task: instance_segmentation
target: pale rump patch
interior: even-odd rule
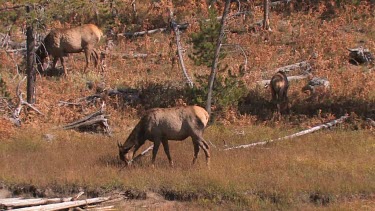
[[[209,115],[206,110],[198,106],[193,106],[193,109],[196,116],[201,120],[204,125],[204,127],[206,127],[209,119]]]

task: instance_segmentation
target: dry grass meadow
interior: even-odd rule
[[[244,2],[243,9],[252,9],[253,16],[229,18],[228,29],[240,31],[245,29],[245,33],[226,33],[228,43],[241,45],[247,54],[248,64],[244,73],[241,67],[245,60],[238,51],[226,48],[227,56],[222,61],[246,86],[247,92],[240,100],[223,109],[213,107],[216,121],[206,129],[204,137],[218,147],[211,147],[212,155],[211,169],[206,168],[203,152],[199,157],[197,166],[191,166],[193,147],[190,139],[182,142],[170,142],[171,154],[175,161],[175,168],[170,168],[163,150],[159,149],[155,170],[149,166],[150,157],[146,156],[132,168],[123,168],[118,156],[117,141],[123,142],[146,109],[157,107],[167,107],[195,102],[188,96],[185,81],[176,56],[175,36],[172,32],[162,33],[136,38],[115,37],[112,49],[105,59],[106,69],[104,73],[92,68],[86,73],[82,72],[84,65],[84,55],[71,55],[67,58],[68,76],[62,77],[37,75],[37,101],[35,106],[46,115],[42,116],[32,111],[21,113],[22,127],[14,127],[8,120],[10,109],[0,103],[0,172],[0,187],[6,188],[14,194],[27,194],[35,196],[53,196],[70,195],[84,189],[88,196],[106,195],[124,191],[130,199],[144,199],[146,193],[158,193],[168,200],[187,202],[181,209],[288,210],[375,210],[375,128],[366,123],[366,118],[375,119],[375,72],[373,64],[355,66],[348,62],[348,48],[363,46],[375,53],[375,18],[374,5],[367,1],[354,5],[337,6],[337,1],[325,1],[315,6],[290,7],[271,10],[271,32],[259,30],[248,30],[247,26],[262,18],[262,11]],[[327,77],[332,85],[330,91],[316,101],[307,101],[308,96],[300,91],[307,81],[291,82],[289,93],[291,113],[279,119],[275,118],[274,108],[269,103],[271,97],[269,90],[256,85],[256,81],[269,78],[273,69],[306,60],[311,61],[314,76]],[[62,125],[73,121],[99,109],[101,102],[79,106],[59,106],[58,101],[70,101],[94,94],[99,83],[107,89],[122,88],[138,89],[143,95],[137,104],[126,104],[122,99],[112,98],[104,99],[113,134],[110,138],[103,134],[60,129]],[[192,50],[192,44],[188,42],[190,34],[199,31],[198,20],[208,17],[207,6],[203,1],[176,1],[175,8],[178,20],[190,23],[189,29],[181,34],[182,44],[185,49],[185,64],[194,81],[209,74],[209,68],[195,65],[187,56]],[[16,102],[15,88],[23,76],[17,73],[16,64],[22,65],[24,58],[22,54],[10,53],[0,50],[0,77],[6,83],[0,94],[8,93],[12,102]],[[349,120],[338,126],[293,139],[245,149],[222,151],[225,147],[279,138],[329,121],[349,113]],[[138,5],[138,13],[145,23],[140,29],[137,25],[117,26],[113,30],[134,31],[161,27],[153,20],[158,17],[166,22],[165,8],[169,5],[164,0],[156,7],[141,1]],[[134,53],[148,53],[148,57],[135,59],[122,57]],[[125,13],[132,8],[128,6],[117,12]],[[87,87],[88,82],[94,83],[94,90]],[[101,25],[102,30],[107,32],[107,25]],[[46,139],[46,134],[52,135],[52,140]],[[232,4],[232,14],[237,10]]]

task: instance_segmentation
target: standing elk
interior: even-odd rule
[[[278,71],[271,79],[270,84],[272,96],[272,101],[277,104],[277,108],[279,113],[286,112],[284,111],[289,112],[288,99],[287,94],[289,86],[289,84],[288,79],[284,71]]]
[[[94,48],[97,43],[99,42],[103,35],[103,33],[96,25],[92,24],[87,24],[77,27],[65,29],[54,29],[47,35],[42,43],[36,51],[36,54],[39,61],[38,66],[39,71],[41,71],[46,58],[50,55],[53,57],[53,64],[52,68],[54,69],[59,58],[61,63],[63,67],[64,74],[66,75],[66,70],[63,57],[68,55],[70,53],[76,53],[85,52],[86,64],[84,71],[87,69],[92,55],[94,56],[95,66],[97,66],[99,57],[98,54]]]
[[[203,136],[204,130],[208,122],[209,116],[206,110],[198,106],[180,106],[182,107],[164,108],[158,108],[149,110],[146,115],[144,115],[133,130],[123,145],[118,142],[119,152],[119,156],[121,160],[126,162],[126,164],[130,164],[137,150],[144,144],[147,139],[154,143],[152,155],[152,166],[154,166],[156,157],[160,143],[162,143],[165,152],[171,166],[173,166],[173,162],[169,150],[168,140],[174,140],[181,141],[191,136],[194,147],[194,152],[193,165],[196,161],[200,148],[202,148],[205,154],[207,164],[209,167],[210,157],[209,147]]]

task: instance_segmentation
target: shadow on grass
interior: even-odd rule
[[[308,117],[313,117],[319,114],[332,114],[338,117],[347,114],[355,113],[358,117],[363,119],[375,117],[375,101],[368,101],[361,99],[352,98],[346,97],[342,97],[338,98],[328,97],[323,100],[318,101],[302,99],[298,99],[293,100],[294,96],[289,97],[291,105],[290,108],[291,112],[290,116],[297,115],[304,115]],[[260,93],[252,89],[247,96],[243,98],[238,104],[238,109],[241,114],[246,114],[258,116],[258,120],[263,120],[263,121],[272,119],[273,114],[276,110],[275,105],[272,104],[268,98],[266,98]]]
[[[48,68],[45,70],[40,72],[42,76],[53,77],[59,77],[59,78],[63,76],[64,76],[64,72],[63,68]]]

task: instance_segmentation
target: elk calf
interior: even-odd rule
[[[282,71],[278,71],[271,79],[270,84],[272,96],[272,102],[277,104],[277,108],[279,113],[286,112],[284,111],[289,112],[288,99],[287,94],[289,86],[289,83],[286,74]]]
[[[206,141],[204,140],[203,135],[204,130],[208,122],[209,116],[205,109],[198,106],[180,106],[182,107],[164,108],[160,108],[149,110],[146,115],[144,115],[133,130],[123,145],[118,143],[120,159],[128,164],[133,158],[136,152],[145,142],[147,140],[154,142],[154,146],[152,156],[152,164],[154,167],[155,159],[161,142],[171,166],[173,166],[173,162],[169,150],[168,140],[177,140],[181,141],[189,137],[192,138],[194,149],[193,165],[195,163],[200,149],[201,147],[205,153],[207,165],[209,165],[210,157],[209,147]]]
[[[38,66],[39,70],[41,71],[46,58],[50,55],[53,57],[53,64],[52,68],[54,69],[59,58],[62,66],[63,66],[64,73],[66,76],[66,71],[63,57],[67,56],[70,53],[76,53],[85,52],[86,64],[84,71],[87,69],[89,64],[91,55],[94,55],[95,66],[97,66],[99,57],[94,47],[100,40],[103,35],[103,33],[96,25],[90,24],[80,26],[76,27],[67,29],[55,29],[50,32],[45,38],[43,42],[39,47],[36,52],[37,57],[39,61]]]

